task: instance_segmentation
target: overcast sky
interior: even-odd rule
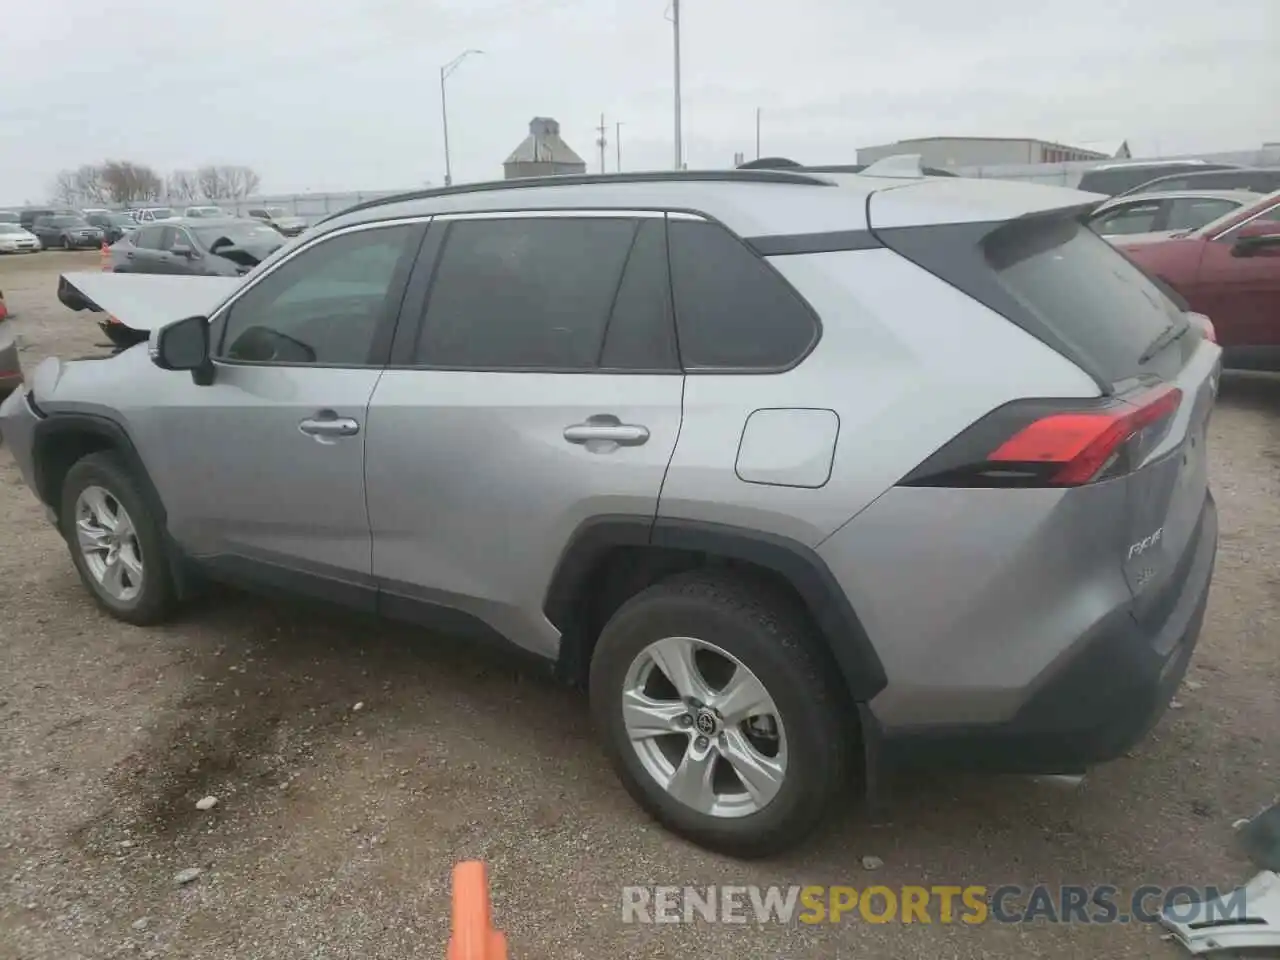
[[[162,172],[209,162],[245,163],[260,171],[264,192],[398,188],[443,181],[439,67],[467,48],[480,48],[447,81],[454,180],[494,179],[536,114],[557,118],[567,141],[597,170],[596,125],[605,113],[608,170],[615,167],[614,123],[620,121],[624,169],[658,168],[672,163],[672,32],[665,0],[4,0],[5,82],[0,92],[0,203],[45,198],[57,169],[114,157],[150,163]],[[1035,136],[1079,145],[1127,139],[1135,154],[1251,149],[1280,138],[1280,0],[975,0],[789,0],[681,0],[686,162],[692,167],[729,166],[736,151],[755,154],[755,109],[762,108],[762,151],[810,162],[854,162],[856,147],[923,135]]]

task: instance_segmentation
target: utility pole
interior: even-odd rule
[[[447,114],[446,79],[461,63],[465,58],[472,54],[482,54],[483,51],[475,49],[468,49],[451,61],[440,68],[440,90],[442,118],[443,141],[445,160],[445,186],[450,186],[452,183]]]
[[[621,131],[622,122],[615,122],[615,129],[616,166],[617,172],[622,172]]]
[[[605,123],[605,117],[603,113],[600,116],[600,123],[597,129],[599,135],[596,142],[599,149],[600,161],[599,173],[605,174],[605,161],[607,141],[606,135],[607,127]]]
[[[679,0],[671,0],[671,6],[674,40],[674,150],[675,170],[683,170],[682,117],[680,25],[679,12]]]
[[[760,159],[761,153],[761,108],[757,106],[755,114],[755,148],[756,160]]]

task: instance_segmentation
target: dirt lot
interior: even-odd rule
[[[101,615],[81,589],[63,545],[0,448],[0,957],[398,958],[444,956],[450,867],[458,858],[483,857],[490,866],[498,924],[510,935],[512,958],[633,957],[1177,957],[1180,951],[1148,926],[879,926],[852,919],[834,927],[623,925],[620,886],[651,883],[855,884],[1071,883],[1233,885],[1253,873],[1232,847],[1231,825],[1280,793],[1280,490],[1280,378],[1228,376],[1211,436],[1223,537],[1205,635],[1177,705],[1135,754],[1095,772],[1080,792],[1068,793],[1020,779],[931,779],[896,784],[891,823],[871,826],[856,797],[820,841],[779,861],[743,864],[705,854],[648,823],[619,787],[593,744],[584,700],[439,636],[221,593],[165,629],[133,629]],[[0,260],[0,283],[15,314],[28,372],[45,354],[83,354],[102,339],[86,315],[65,311],[52,295],[58,271],[96,267],[96,255],[49,254]],[[188,866],[204,869],[199,880],[179,887],[173,875]],[[206,793],[221,799],[210,813],[193,806]],[[867,854],[884,860],[875,873],[862,868]]]

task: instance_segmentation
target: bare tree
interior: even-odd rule
[[[221,174],[221,168],[215,165],[207,165],[198,169],[197,174],[198,188],[201,195],[208,200],[219,200],[225,198],[225,189]]]
[[[196,172],[201,194],[210,200],[236,200],[245,198],[255,193],[260,185],[260,177],[251,167],[240,165],[205,165]]]
[[[187,170],[175,170],[170,173],[166,185],[166,194],[168,199],[173,200],[193,201],[199,198],[201,194],[198,172]]]
[[[53,199],[68,206],[76,206],[105,203],[109,192],[103,177],[103,167],[87,163],[74,170],[67,169],[59,172],[56,177],[51,191]]]
[[[152,167],[130,161],[107,161],[102,167],[102,180],[105,185],[107,194],[115,202],[121,204],[158,199],[163,190],[163,180]]]
[[[54,201],[67,205],[73,205],[79,202],[79,197],[76,179],[76,171],[65,169],[58,172],[54,181],[51,192],[51,196]]]
[[[98,205],[108,202],[109,196],[109,191],[103,175],[103,166],[85,163],[75,171],[75,183],[77,191],[83,203]]]

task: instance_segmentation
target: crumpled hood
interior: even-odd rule
[[[189,316],[211,314],[243,282],[242,278],[137,274],[80,271],[61,274],[57,298],[70,309],[109,313],[129,329],[149,331]]]

